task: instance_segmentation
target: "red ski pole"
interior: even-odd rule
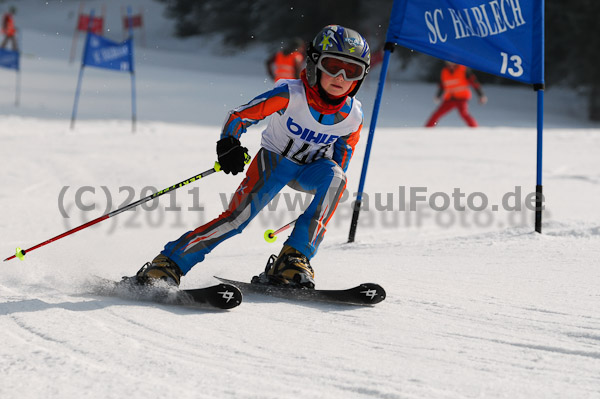
[[[277,237],[276,235],[292,226],[297,220],[296,218],[295,220],[294,220],[275,231],[270,229],[265,231],[264,236],[265,241],[269,242],[267,243],[272,243],[276,241]]]
[[[181,182],[159,191],[128,205],[106,214],[86,223],[36,245],[30,248],[26,249],[17,248],[15,254],[3,260],[6,261],[16,258],[19,258],[20,260],[24,260],[25,254],[50,243],[89,227],[109,218],[117,215],[121,213],[169,192],[173,191],[183,186],[193,182],[199,179],[220,171],[222,166],[216,161],[214,167]],[[248,163],[249,159],[245,162]]]

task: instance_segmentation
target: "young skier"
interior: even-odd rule
[[[138,283],[147,284],[160,279],[179,286],[181,276],[187,273],[221,242],[241,232],[263,207],[285,186],[314,194],[312,201],[304,213],[299,217],[291,234],[277,257],[271,256],[265,272],[259,276],[262,282],[300,288],[314,288],[314,273],[309,261],[316,253],[346,185],[345,175],[362,127],[363,115],[360,102],[354,98],[369,70],[370,52],[367,42],[358,32],[338,25],[330,25],[321,30],[307,48],[307,64],[299,79],[279,80],[272,90],[260,95],[229,113],[216,146],[218,161],[226,174],[243,172],[248,151],[239,140],[248,127],[271,115],[269,122],[262,134],[261,148],[252,161],[227,210],[214,220],[182,235],[179,239],[168,243],[154,260],[145,264],[135,276]]]

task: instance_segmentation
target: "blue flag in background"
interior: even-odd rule
[[[452,61],[479,70],[526,83],[544,83],[544,0],[396,0],[393,7],[387,35],[387,42],[392,42],[446,60]]]
[[[19,53],[16,51],[8,50],[4,49],[0,49],[0,67],[11,69],[19,70]]]
[[[133,72],[133,41],[131,38],[121,43],[114,42],[101,36],[92,33],[88,33],[86,41],[85,50],[83,57],[83,65],[115,70],[122,71]]]

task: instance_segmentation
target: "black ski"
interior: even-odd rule
[[[125,279],[119,282],[100,278],[100,282],[96,287],[95,294],[106,296],[114,296],[124,299],[151,302],[172,305],[196,307],[211,307],[223,309],[230,309],[236,307],[242,303],[242,293],[236,286],[225,283],[198,289],[181,289],[174,287],[163,285],[148,286],[136,284]]]
[[[224,283],[233,285],[237,287],[244,293],[255,293],[285,299],[327,302],[356,305],[374,305],[384,300],[386,296],[386,292],[380,285],[372,283],[364,283],[352,288],[339,290],[327,290],[309,289],[289,288],[280,286],[257,283],[248,283],[221,278],[214,276],[219,280]]]

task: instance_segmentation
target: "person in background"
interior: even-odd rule
[[[301,70],[304,68],[304,57],[305,47],[304,42],[300,39],[295,39],[290,42],[281,50],[272,55],[266,62],[267,71],[270,77],[276,82],[281,79],[299,79]]]
[[[308,207],[297,219],[293,230],[278,256],[273,254],[269,259],[264,272],[254,278],[253,282],[308,289],[315,288],[314,271],[309,261],[314,257],[324,237],[327,225],[334,213],[346,186],[346,173],[363,125],[363,113],[360,101],[354,98],[370,68],[370,48],[363,36],[353,30],[337,25],[329,25],[322,29],[308,46],[306,66],[298,79],[283,79],[276,83],[273,89],[256,97],[248,103],[231,110],[227,117],[216,146],[218,161],[223,172],[235,175],[243,172],[248,158],[248,150],[240,142],[247,128],[268,117],[269,121],[262,134],[261,147],[249,166],[245,177],[234,194],[227,210],[210,222],[184,234],[179,238],[166,244],[164,248],[152,261],[145,264],[133,278],[137,284],[149,284],[161,280],[179,286],[181,276],[186,274],[220,243],[240,233],[250,222],[285,186],[314,195]]]
[[[479,97],[479,102],[484,105],[487,101],[487,97],[483,93],[481,86],[473,72],[465,66],[448,61],[446,61],[440,75],[440,79],[439,88],[435,98],[435,102],[439,103],[443,95],[443,100],[440,105],[434,112],[426,123],[426,127],[435,127],[441,117],[456,107],[460,115],[469,127],[478,127],[478,122],[468,113],[468,101],[471,99],[472,95],[469,85],[474,88]]]
[[[11,42],[12,50],[14,51],[18,51],[18,47],[16,37],[16,29],[13,16],[16,12],[16,8],[13,6],[11,6],[8,12],[3,15],[2,24],[2,32],[5,36],[0,47],[4,49],[9,42]]]

